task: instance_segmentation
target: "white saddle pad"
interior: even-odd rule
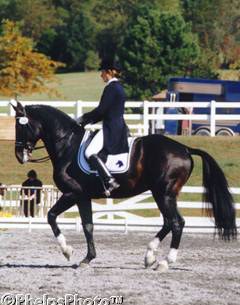
[[[133,143],[136,138],[128,138],[129,149],[129,153],[123,153],[115,155],[108,155],[107,157],[106,166],[111,173],[123,173],[127,171],[129,167],[131,150],[133,145]],[[81,170],[88,174],[92,174],[93,173],[97,174],[97,172],[92,170],[91,169],[87,160],[85,156],[85,150],[89,143],[89,141],[90,131],[86,131],[80,144],[80,145],[78,153],[78,164]]]

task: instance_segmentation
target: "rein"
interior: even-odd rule
[[[50,159],[49,155],[46,156],[41,158],[35,159],[29,159],[28,162],[35,163],[43,163],[49,161]]]
[[[28,163],[29,162],[34,163],[41,163],[49,161],[50,159],[49,155],[46,156],[41,158],[35,159],[29,159]],[[33,152],[33,150],[37,150],[45,148],[44,144],[43,146],[34,147],[32,150]]]
[[[36,159],[29,159],[28,163],[29,162],[34,163],[41,163],[49,161],[50,159],[49,155],[47,155],[47,156]],[[45,148],[45,145],[41,145],[43,146],[40,146],[32,148],[32,151],[37,150],[39,150]]]
[[[50,160],[50,156],[48,155],[46,156],[41,158],[35,159],[29,159],[28,163],[29,162],[34,163],[41,163],[46,162]],[[69,133],[66,133],[66,134],[55,142],[55,143],[59,143],[60,141],[64,139],[68,136],[69,136]],[[45,148],[44,144],[43,146],[40,146],[32,148],[32,151],[37,150],[39,150]],[[71,135],[73,131],[71,129]]]

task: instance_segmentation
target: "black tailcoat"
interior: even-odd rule
[[[104,146],[103,149],[106,154],[116,154],[121,153],[128,152],[128,144],[127,137],[128,131],[123,117],[124,113],[125,98],[125,93],[123,88],[119,81],[111,81],[105,88],[101,97],[98,107],[87,113],[83,115],[82,119],[84,125],[89,123],[93,124],[99,121],[103,121]]]

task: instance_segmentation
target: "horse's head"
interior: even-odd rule
[[[15,118],[16,120],[15,129],[16,133],[15,144],[15,154],[17,159],[21,164],[26,163],[29,159],[34,148],[37,142],[40,138],[40,124],[34,120],[27,114],[26,110],[20,102],[19,103],[18,101],[16,106],[12,104],[11,104],[14,109],[16,112]]]

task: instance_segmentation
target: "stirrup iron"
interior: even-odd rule
[[[103,181],[104,193],[107,198],[108,197],[110,196],[112,191],[120,187],[120,185],[116,182],[114,178],[113,177],[108,180],[110,181],[107,181],[108,187],[109,188],[107,188],[105,183]]]
[[[117,189],[120,185],[116,182],[114,177],[112,177],[112,176],[106,167],[105,163],[96,155],[92,155],[89,159],[90,163],[91,166],[98,171],[99,176],[102,182],[104,190],[104,193],[106,197],[109,197],[111,192],[115,189]]]

